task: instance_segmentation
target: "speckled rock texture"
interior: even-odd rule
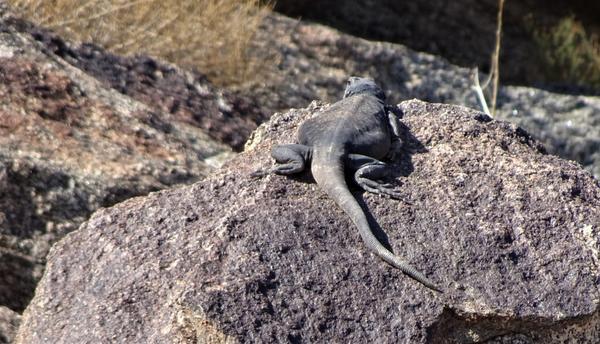
[[[293,143],[298,124],[328,106],[313,103],[310,107],[275,115],[256,131],[244,152],[195,185],[160,191],[98,210],[90,219],[52,248],[44,276],[22,320],[15,343],[87,343],[110,342],[145,343],[253,343],[257,342],[330,343],[592,343],[600,340],[600,258],[600,184],[578,165],[547,154],[524,130],[466,108],[411,100],[399,104],[404,113],[402,132],[404,152],[393,164],[395,181],[405,201],[393,200],[354,190],[354,194],[375,221],[378,236],[447,291],[444,295],[433,292],[381,261],[366,249],[350,221],[314,183],[309,173],[294,178],[272,175],[254,180],[249,173],[272,165],[269,150],[274,144]]]
[[[0,344],[7,344],[12,343],[15,335],[17,331],[20,320],[20,315],[8,308],[0,305]]]
[[[116,91],[86,72],[52,52],[28,33],[19,31],[4,10],[0,11],[0,304],[22,313],[33,294],[37,280],[41,277],[47,252],[52,244],[77,227],[97,208],[112,205],[124,199],[175,185],[194,183],[233,155],[231,148],[209,136],[203,128],[177,118],[148,102],[141,102]]]
[[[331,102],[336,101],[349,75],[371,76],[388,92],[389,99],[396,103],[408,99],[415,98],[438,103],[450,103],[480,109],[473,88],[472,70],[454,65],[440,57],[415,51],[398,44],[369,41],[351,36],[321,25],[295,20],[274,14],[267,17],[257,35],[254,51],[258,54],[268,51],[277,56],[266,59],[273,69],[264,76],[265,82],[245,86],[243,93],[257,99],[256,104],[277,111],[290,108],[303,108],[316,98]],[[546,146],[549,152],[580,163],[600,179],[600,97],[559,94],[528,87],[505,86],[500,88],[496,117],[516,124],[524,128]]]

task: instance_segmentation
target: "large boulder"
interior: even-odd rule
[[[576,164],[545,153],[539,144],[520,128],[463,107],[426,103],[415,100],[401,103],[404,115],[402,131],[404,152],[393,165],[395,181],[405,201],[397,201],[354,190],[354,194],[373,217],[378,236],[447,291],[441,294],[431,291],[380,260],[365,248],[349,219],[313,182],[308,173],[294,178],[272,175],[253,180],[250,172],[272,165],[269,152],[273,144],[292,143],[298,124],[329,105],[312,104],[309,108],[278,114],[256,131],[246,151],[200,182],[190,186],[156,192],[100,210],[51,249],[45,274],[22,320],[15,343],[77,343],[122,342],[135,343],[266,342],[515,343],[591,343],[600,340],[600,270],[600,184]]]
[[[43,42],[39,42],[34,33],[23,31],[0,3],[0,277],[0,304],[21,313],[33,295],[36,283],[43,271],[46,254],[52,244],[77,227],[97,208],[109,206],[128,198],[175,185],[194,183],[234,154],[231,147],[209,135],[205,127],[157,107],[158,95],[151,101],[137,100],[121,93],[77,66],[58,55]],[[228,107],[228,102],[194,79],[189,81],[191,93],[204,100],[203,107],[197,105],[195,115],[198,119],[207,112],[222,117],[217,104]],[[155,77],[162,80],[158,72]],[[171,74],[177,74],[174,67]]]

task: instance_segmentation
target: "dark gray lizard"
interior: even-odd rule
[[[254,175],[261,175],[271,172],[283,175],[299,173],[309,166],[316,182],[349,216],[357,227],[361,236],[367,247],[387,262],[433,290],[443,291],[421,273],[384,247],[377,239],[372,232],[364,212],[348,188],[345,178],[345,171],[353,171],[354,181],[366,191],[397,198],[401,197],[390,185],[380,181],[389,174],[388,166],[380,160],[397,152],[401,143],[398,136],[398,118],[393,108],[385,104],[385,92],[373,81],[365,78],[351,77],[348,82],[343,99],[333,104],[319,115],[302,123],[298,131],[299,144],[276,145],[272,151],[272,156],[278,164],[266,172],[259,172]]]

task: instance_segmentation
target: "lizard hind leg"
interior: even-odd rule
[[[272,150],[271,154],[277,163],[272,169],[272,172],[277,174],[286,175],[299,173],[303,171],[310,160],[311,154],[311,148],[308,146],[297,144],[288,144],[284,145],[275,146]]]
[[[365,191],[382,195],[388,196],[394,199],[402,199],[402,195],[394,189],[392,184],[384,182],[384,179],[389,177],[389,168],[387,164],[375,159],[367,157],[355,155],[351,155],[348,157],[352,164],[359,163],[359,166],[355,166],[354,180]]]

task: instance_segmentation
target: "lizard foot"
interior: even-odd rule
[[[366,164],[359,168],[355,173],[354,178],[357,184],[365,191],[391,197],[391,198],[396,199],[403,200],[402,196],[399,192],[395,190],[394,185],[382,181],[382,179],[388,176],[389,172],[386,163],[381,162],[372,163]]]
[[[277,163],[269,172],[282,175],[289,175],[299,173],[305,169],[306,161],[308,160],[311,153],[310,147],[297,144],[290,144],[286,145],[281,145],[273,147],[271,154]]]
[[[255,171],[251,173],[250,172],[250,177],[253,178],[262,178],[271,173],[271,170],[264,170],[260,169]]]
[[[403,199],[402,194],[394,189],[393,185],[379,181],[373,180],[367,178],[361,177],[354,178],[361,188],[368,192],[388,196],[394,199]]]
[[[300,162],[292,161],[293,162],[277,165],[267,169],[260,169],[255,171],[250,174],[250,177],[255,178],[262,178],[269,174],[273,173],[283,175],[287,175],[301,172],[304,168],[304,164]]]

